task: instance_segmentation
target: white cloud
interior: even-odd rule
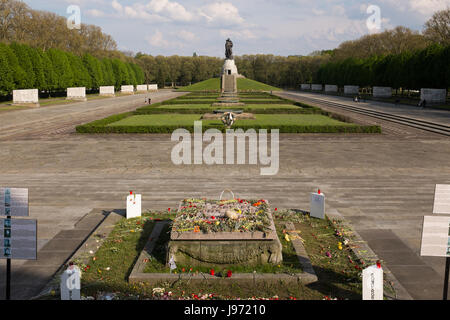
[[[104,17],[108,15],[102,11],[101,11],[97,9],[89,9],[91,10],[87,10],[86,13],[88,16],[95,17]]]
[[[431,15],[436,11],[446,9],[447,6],[450,6],[450,0],[410,0],[410,8],[414,11],[416,11],[424,15]]]
[[[152,12],[165,16],[173,20],[178,21],[190,21],[193,19],[193,15],[189,12],[180,4],[176,2],[172,2],[168,0],[151,0],[145,7]]]
[[[254,39],[259,38],[252,31],[248,29],[236,30],[225,29],[221,29],[219,32],[222,38],[232,38],[245,40],[246,39]]]
[[[199,9],[198,13],[201,17],[205,18],[207,22],[211,24],[234,25],[239,25],[243,24],[245,20],[240,16],[239,11],[232,3],[226,2],[217,2],[205,6]]]
[[[180,30],[180,31],[175,33],[176,36],[182,40],[189,41],[194,41],[198,39],[196,35],[194,33],[184,30]]]

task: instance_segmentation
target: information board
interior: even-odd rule
[[[37,221],[32,219],[0,219],[0,259],[37,260]]]
[[[20,188],[0,188],[0,216],[18,216],[25,217],[29,216],[28,203],[28,189]]]
[[[422,236],[421,251],[420,256],[426,256],[450,257],[450,217],[442,216],[424,216]]]

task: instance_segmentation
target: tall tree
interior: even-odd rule
[[[433,14],[433,15],[425,24],[423,33],[426,38],[431,41],[443,45],[450,45],[450,8],[448,7],[447,9],[439,11]]]

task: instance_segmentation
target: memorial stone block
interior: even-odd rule
[[[84,87],[78,87],[74,88],[67,88],[67,100],[74,100],[87,101],[86,96],[86,88]]]
[[[101,86],[100,89],[100,93],[99,91],[100,96],[115,96],[115,90],[114,86]]]
[[[301,84],[301,89],[304,90],[311,90],[311,85],[309,84]]]
[[[148,85],[148,91],[158,91],[158,85],[156,84],[152,84]]]
[[[325,92],[333,93],[337,93],[338,91],[338,86],[336,85],[325,85]]]
[[[23,90],[13,90],[13,104],[16,105],[32,105],[39,106],[39,94],[38,89],[27,89]]]
[[[426,104],[429,105],[436,105],[445,104],[446,102],[446,89],[438,89],[422,88],[421,91],[421,100],[426,100]]]
[[[311,86],[311,90],[314,91],[322,91],[323,89],[323,88],[322,84],[312,84]]]
[[[148,86],[146,85],[137,85],[136,91],[146,91],[144,92],[148,91]]]
[[[450,214],[450,185],[447,185],[437,184],[435,188],[435,195],[433,209],[433,213],[436,214]]]
[[[421,249],[420,256],[450,257],[450,216],[424,216],[422,234]]]
[[[358,95],[359,93],[359,86],[352,86],[346,85],[348,86],[344,86],[344,94],[347,95]]]
[[[132,85],[124,85],[122,86],[121,87],[121,93],[128,94],[134,94],[134,86]]]
[[[390,87],[373,87],[373,97],[378,98],[388,98],[392,97],[392,88]]]

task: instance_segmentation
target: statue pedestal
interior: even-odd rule
[[[222,75],[238,75],[238,72],[234,59],[233,60],[229,59],[226,59],[223,66],[222,71]]]

